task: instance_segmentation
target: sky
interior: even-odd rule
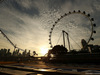
[[[96,23],[97,26],[93,29],[96,30],[96,34],[93,35],[94,41],[90,41],[90,44],[99,45],[100,45],[100,6],[100,0],[5,0],[1,2],[0,3],[0,30],[2,30],[16,46],[22,49],[28,49],[26,50],[36,51],[38,54],[40,56],[44,54],[43,52],[45,52],[45,53],[50,49],[49,40],[49,35],[52,27],[56,20],[66,13],[67,13],[70,11],[72,12],[73,10],[77,11],[79,10],[83,12],[84,10],[87,14],[90,13],[91,17],[95,18],[93,23]],[[79,14],[80,15],[76,14],[74,15],[66,16],[65,18],[61,19],[59,23],[58,22],[52,34],[52,44],[54,45],[58,44],[55,42],[58,42],[59,36],[62,32],[62,30],[64,30],[69,33],[70,36],[78,43],[80,43],[81,39],[83,38],[87,40],[89,38],[91,31],[91,26],[89,20],[85,17]],[[3,48],[8,48],[12,50],[13,52],[13,47],[1,33],[0,35],[0,49]],[[72,40],[72,44],[76,47],[75,48],[77,47],[73,41]],[[82,45],[80,44],[79,44],[80,46]],[[71,39],[70,40],[71,42]]]

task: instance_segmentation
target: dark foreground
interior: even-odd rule
[[[85,74],[90,75],[90,74],[92,75],[96,75],[96,74],[100,75],[100,65],[98,64],[88,64],[90,63],[86,64],[70,64],[72,63],[68,64],[61,64],[45,63],[41,61],[36,61],[32,62],[19,62],[21,63],[11,62],[12,63],[8,62],[9,63],[5,62],[3,65],[3,62],[1,63],[0,68],[0,75],[87,75]]]

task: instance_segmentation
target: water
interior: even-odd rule
[[[33,62],[23,63],[7,64],[2,66],[13,67],[19,68],[16,70],[17,69],[5,68],[0,68],[0,72],[2,72],[15,75],[47,75],[53,73],[54,74],[59,73],[63,73],[60,75],[69,73],[72,74],[94,74],[92,75],[96,74],[100,74],[100,65],[90,64],[57,64],[49,63],[45,63],[41,61],[37,61]],[[26,69],[24,70],[19,70],[21,69]]]

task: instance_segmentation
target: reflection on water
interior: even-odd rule
[[[36,74],[39,75],[44,75],[42,74]]]
[[[18,75],[51,75],[51,73],[65,73],[65,74],[66,75],[66,73],[71,73],[72,74],[73,73],[77,74],[75,73],[96,73],[100,74],[100,65],[92,64],[70,64],[72,63],[68,64],[69,63],[65,64],[62,64],[58,63],[60,64],[49,63],[45,63],[41,61],[36,61],[38,62],[25,63],[21,63],[11,64],[5,65],[3,66],[15,67],[19,69],[15,70],[7,68],[0,68],[0,72],[9,73],[9,74]],[[24,71],[20,69],[26,69]],[[43,73],[47,72],[46,73],[46,74]],[[32,71],[29,71],[30,70]]]
[[[38,69],[41,71],[47,71],[49,70],[43,69]]]

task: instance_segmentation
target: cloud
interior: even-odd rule
[[[44,44],[45,45],[49,48],[49,43],[48,38],[50,30],[52,26],[58,18],[60,18],[63,14],[74,10],[78,11],[80,9],[81,11],[85,11],[91,14],[91,17],[94,17],[96,22],[98,26],[94,29],[98,32],[100,31],[99,28],[100,20],[99,22],[100,17],[99,12],[100,14],[100,8],[99,10],[100,5],[100,1],[96,0],[83,0],[85,1],[77,0],[9,0],[5,0],[0,6],[0,29],[4,31],[4,32],[11,40],[15,44],[17,44],[17,46],[23,49],[28,49],[35,50],[39,52],[40,46],[41,48]],[[83,36],[85,37],[84,38],[88,37],[89,35],[84,33],[90,33],[89,30],[90,30],[88,25],[85,24],[88,24],[87,19],[81,18],[80,14],[78,17],[76,14],[77,18],[70,16],[61,22],[64,22],[61,24],[65,24],[66,21],[67,25],[68,23],[67,30],[71,31],[71,32],[76,39],[78,39],[74,36],[79,36],[78,38],[83,38]],[[57,29],[55,28],[54,32],[59,32],[57,31],[63,29],[63,27],[59,24]],[[93,36],[97,39],[99,39],[100,36],[97,32],[97,34]],[[2,38],[0,39],[5,42],[6,42],[6,39]],[[75,33],[77,32],[78,34],[76,35]],[[56,38],[59,38],[55,36],[53,36]],[[3,43],[0,45],[5,44]],[[81,35],[84,34],[86,34],[85,35]],[[98,41],[97,44],[99,44]],[[0,37],[2,36],[1,34]],[[56,42],[58,41],[53,41]],[[9,44],[8,42],[7,44]],[[79,31],[81,32],[78,32]],[[96,45],[96,42],[95,43]]]
[[[9,10],[17,11],[23,14],[26,14],[30,16],[30,17],[36,15],[38,16],[39,15],[39,11],[37,7],[33,6],[32,5],[31,1],[24,0],[26,1],[20,0],[9,0],[11,1],[7,0],[5,1],[5,5],[8,9],[9,7]]]

